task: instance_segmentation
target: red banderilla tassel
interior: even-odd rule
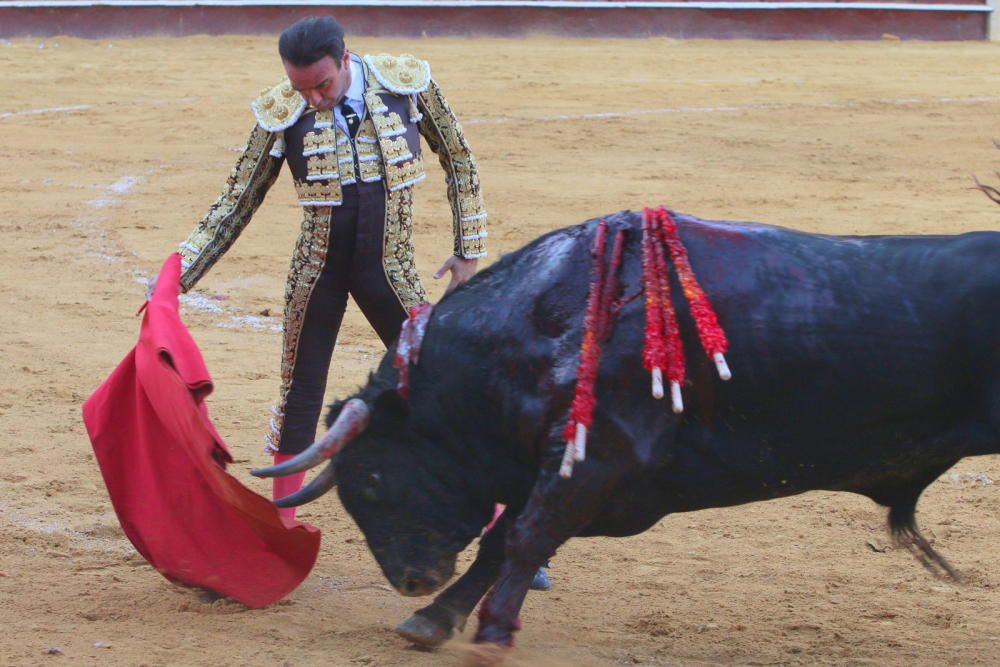
[[[675,221],[667,210],[661,206],[656,212],[660,227],[659,231],[668,248],[685,296],[689,302],[691,311],[701,343],[707,354],[715,362],[720,378],[728,381],[731,377],[731,373],[725,360],[724,354],[728,347],[728,341],[709,300],[698,282],[689,260],[686,249],[680,239]]]
[[[625,230],[619,229],[616,234],[615,240],[612,249],[611,259],[608,271],[605,277],[601,302],[601,320],[599,328],[601,341],[607,340],[613,328],[611,318],[616,313],[620,304],[616,303],[617,294],[620,288],[619,274],[624,248]]]
[[[593,411],[596,403],[595,387],[601,352],[601,342],[610,330],[609,312],[612,300],[618,288],[617,271],[620,266],[624,243],[624,232],[619,230],[615,239],[610,267],[606,277],[604,270],[604,257],[607,222],[603,219],[598,223],[592,253],[591,281],[584,323],[584,329],[574,397],[568,421],[562,436],[567,443],[560,469],[560,476],[565,479],[571,476],[573,463],[585,460],[586,433],[592,422]]]
[[[656,250],[655,246],[656,240],[652,230],[652,210],[644,209],[643,216],[642,258],[642,279],[645,295],[645,318],[643,358],[643,367],[653,374],[653,396],[659,399],[663,397],[662,372],[667,366],[667,360],[660,301],[662,292],[658,287],[658,272],[655,254]]]
[[[681,389],[685,378],[685,363],[682,342],[671,297],[667,263],[657,217],[652,209],[646,208],[644,213],[644,287],[647,298],[646,321],[646,336],[644,354],[644,367],[652,373],[652,395],[658,399],[663,397],[663,373],[667,375],[670,386],[672,408],[675,413],[681,413],[683,409]]]

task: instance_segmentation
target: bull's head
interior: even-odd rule
[[[280,465],[252,472],[259,476],[270,477],[302,471],[331,458],[322,472],[299,492],[276,502],[280,506],[296,506],[311,501],[337,484],[342,503],[360,527],[372,552],[390,583],[405,595],[427,595],[439,589],[453,574],[458,553],[477,535],[492,513],[491,503],[477,498],[461,465],[447,450],[420,433],[410,415],[407,403],[393,390],[385,390],[370,404],[357,397],[332,407],[328,432],[302,454]]]

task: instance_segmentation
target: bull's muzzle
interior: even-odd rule
[[[307,470],[332,457],[367,427],[370,419],[370,409],[362,399],[352,398],[346,402],[334,423],[323,436],[304,451],[295,457],[278,465],[265,468],[252,470],[251,474],[258,477],[271,477],[282,476]],[[328,474],[322,475],[324,482],[329,482],[327,489],[336,482],[331,469]]]
[[[450,578],[454,571],[452,567],[448,573],[424,572],[408,569],[404,572],[400,580],[394,583],[398,591],[405,596],[423,596],[432,594],[441,588]]]

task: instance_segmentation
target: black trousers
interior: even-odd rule
[[[298,454],[314,442],[333,351],[345,311],[348,295],[352,296],[386,347],[397,338],[407,313],[386,277],[382,262],[386,200],[383,183],[359,184],[344,186],[343,205],[330,208],[331,221],[325,263],[306,304],[296,350],[291,382],[284,408],[284,416],[278,451],[283,454]]]

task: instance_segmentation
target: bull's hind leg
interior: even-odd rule
[[[434,599],[432,604],[417,611],[395,628],[396,633],[415,644],[435,648],[452,637],[456,629],[461,630],[475,606],[496,580],[503,560],[504,539],[509,523],[510,510],[504,512],[481,539],[476,558],[467,571],[455,582]]]
[[[505,556],[496,585],[483,602],[480,611],[480,623],[476,636],[476,643],[487,643],[508,647],[513,645],[513,634],[519,627],[518,614],[535,574],[565,541],[576,535],[591,522],[605,502],[621,472],[608,463],[591,458],[576,466],[569,480],[558,477],[558,460],[551,466],[545,467],[536,483],[526,506],[519,515],[507,535]]]
[[[889,492],[871,494],[876,501],[889,507],[889,528],[896,543],[910,551],[924,567],[937,577],[960,580],[960,575],[933,547],[919,531],[915,519],[915,508],[920,495],[926,487],[965,456],[987,455],[1000,452],[1000,429],[986,421],[978,421],[963,424],[919,446],[924,451],[942,452],[940,460],[924,471],[923,475],[916,476],[909,484],[898,487]],[[993,398],[996,408],[1000,410],[1000,393],[993,393]]]

